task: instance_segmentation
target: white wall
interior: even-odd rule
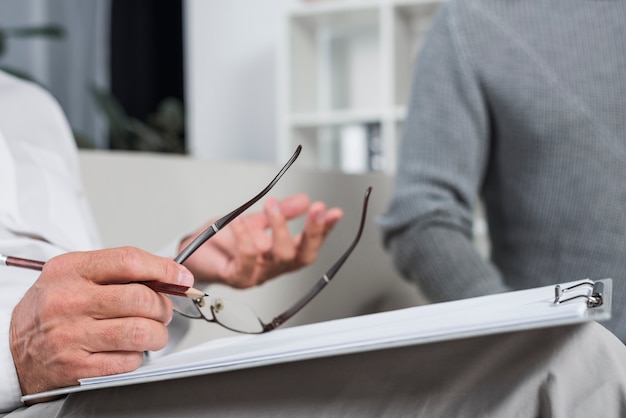
[[[238,159],[274,162],[277,153],[275,139],[277,135],[277,72],[279,39],[284,11],[295,0],[273,0],[269,1],[251,0],[186,0],[185,6],[187,135],[190,152],[195,156],[207,159],[220,160]]]

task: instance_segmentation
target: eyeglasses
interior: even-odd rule
[[[319,294],[323,288],[327,286],[351,254],[358,243],[364,228],[369,198],[372,188],[368,186],[363,199],[361,217],[356,236],[343,254],[314,285],[309,291],[287,310],[266,323],[248,306],[242,303],[217,297],[206,296],[201,298],[193,299],[171,296],[175,311],[183,316],[194,319],[203,319],[235,332],[251,334],[261,334],[275,329],[291,318]],[[221,218],[205,230],[186,247],[174,260],[180,263],[184,262],[193,252],[225,226],[264,196],[277,182],[296,159],[301,149],[299,146],[294,154],[268,186],[255,197],[238,208]]]

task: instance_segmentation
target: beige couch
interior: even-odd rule
[[[83,179],[105,246],[132,245],[155,251],[180,235],[191,231],[211,218],[226,213],[258,193],[274,176],[279,168],[275,165],[245,162],[212,162],[185,157],[153,154],[95,151],[80,151]],[[279,197],[305,191],[313,199],[325,201],[328,205],[344,208],[345,216],[328,239],[316,263],[298,272],[281,277],[257,288],[239,291],[215,285],[208,288],[208,292],[242,300],[251,305],[265,319],[270,319],[289,306],[312,285],[350,243],[356,231],[364,191],[368,185],[373,186],[367,225],[361,242],[349,260],[330,285],[308,306],[286,325],[294,325],[403,307],[422,303],[423,299],[415,288],[400,278],[391,266],[390,260],[381,248],[379,232],[375,224],[376,217],[385,209],[390,192],[391,178],[384,175],[352,175],[335,172],[310,171],[300,168],[297,161],[269,194]],[[195,320],[192,331],[182,347],[194,344],[201,340],[227,334],[221,327]],[[295,222],[294,231],[302,224]]]

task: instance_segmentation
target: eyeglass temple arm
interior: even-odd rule
[[[365,193],[361,217],[358,231],[353,241],[349,247],[339,259],[334,264],[317,282],[309,292],[305,295],[290,308],[280,315],[276,317],[269,323],[264,325],[264,332],[270,331],[278,327],[288,320],[296,314],[313,299],[317,296],[320,292],[333,278],[351,254],[358,243],[361,237],[364,227],[366,218],[368,202],[372,187],[368,187]]]
[[[266,195],[270,190],[278,181],[295,161],[301,152],[302,146],[298,145],[297,149],[287,162],[273,179],[263,190],[250,200],[221,218],[212,224],[203,231],[174,258],[174,261],[181,264],[190,256],[205,242],[213,236],[220,230]]]

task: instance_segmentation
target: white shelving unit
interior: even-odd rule
[[[324,169],[336,169],[352,172],[379,171],[392,173],[395,169],[397,145],[405,116],[414,60],[441,0],[319,0],[297,3],[285,13],[279,69],[279,144],[278,149],[280,161],[286,160],[298,143],[304,146],[301,164]]]

